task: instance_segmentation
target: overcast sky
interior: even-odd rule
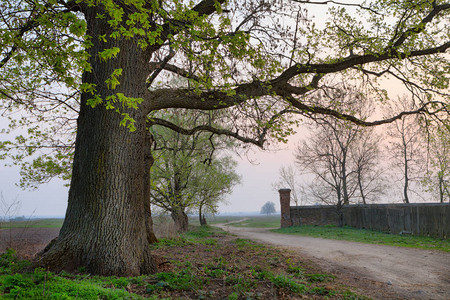
[[[237,171],[242,177],[242,183],[236,186],[232,194],[228,196],[228,205],[222,204],[220,207],[220,212],[246,212],[259,211],[264,203],[268,201],[273,201],[276,205],[277,212],[279,209],[279,200],[278,193],[272,189],[272,185],[278,178],[278,170],[283,165],[287,165],[293,161],[293,157],[290,150],[295,146],[296,137],[292,137],[288,145],[281,144],[277,147],[282,150],[275,151],[265,151],[257,150],[248,152],[247,156],[237,157],[238,165]],[[16,215],[35,216],[64,216],[67,205],[68,188],[64,186],[64,182],[57,179],[52,180],[50,183],[41,185],[38,190],[33,191],[23,190],[16,185],[20,179],[19,169],[16,167],[7,167],[0,161],[0,190],[6,203],[11,204],[14,200],[20,202],[20,209]],[[3,215],[2,211],[6,207],[0,203],[0,215]],[[0,135],[0,140],[6,136]]]

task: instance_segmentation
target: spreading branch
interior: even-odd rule
[[[184,128],[164,119],[157,118],[153,118],[148,122],[152,125],[157,125],[165,127],[184,135],[192,135],[199,132],[210,132],[219,135],[223,135],[231,137],[243,142],[253,144],[261,148],[264,143],[264,138],[259,137],[258,139],[255,139],[242,136],[237,132],[225,129],[218,128],[208,125],[202,125],[196,126],[192,128]]]

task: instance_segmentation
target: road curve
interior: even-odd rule
[[[240,228],[228,226],[222,224],[218,226],[229,232],[241,237],[288,248],[302,256],[306,256],[327,270],[351,273],[355,276],[363,276],[370,280],[380,283],[379,287],[400,299],[450,299],[450,253],[438,251],[368,244],[354,242],[289,235],[271,232],[267,229],[253,228]]]

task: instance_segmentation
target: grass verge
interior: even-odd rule
[[[278,215],[273,215],[271,216],[259,216],[245,217],[241,217],[242,221],[230,223],[229,226],[238,227],[264,228],[276,228],[280,227],[280,216]]]
[[[173,239],[165,239],[151,246],[159,264],[159,272],[151,275],[127,278],[121,277],[99,277],[84,273],[72,274],[64,272],[57,274],[41,269],[36,269],[31,272],[25,270],[30,263],[16,259],[14,251],[9,250],[0,257],[0,298],[5,299],[174,299],[283,299],[301,298],[326,299],[367,299],[351,292],[344,286],[335,282],[334,276],[323,274],[285,251],[255,243],[249,240],[237,238],[217,229],[208,227],[196,227],[191,231]]]
[[[272,230],[274,232],[286,234],[291,234],[329,239],[343,240],[374,244],[395,246],[445,251],[446,252],[450,252],[450,240],[419,236],[403,235],[397,235],[362,229],[357,229],[349,227],[339,227],[331,225],[322,226],[306,225],[298,227],[291,227]]]

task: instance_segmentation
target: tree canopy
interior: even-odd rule
[[[233,137],[242,142],[260,146],[274,141],[285,140],[298,122],[297,116],[315,117],[327,115],[367,126],[389,123],[406,115],[419,113],[448,125],[448,79],[449,18],[450,4],[442,0],[410,1],[381,0],[364,3],[341,4],[329,1],[277,1],[245,0],[233,2],[222,0],[176,1],[136,0],[43,0],[29,1],[9,0],[0,3],[0,108],[3,114],[11,114],[11,128],[26,126],[29,130],[14,141],[1,142],[0,148],[20,161],[40,149],[57,149],[37,164],[40,169],[62,174],[51,164],[73,158],[67,214],[59,238],[47,248],[40,258],[40,264],[53,269],[65,269],[82,265],[92,274],[135,275],[154,271],[156,267],[148,246],[152,234],[149,199],[151,155],[149,127],[157,124],[187,134],[204,131]],[[383,86],[388,80],[403,85],[412,95],[417,108],[411,111],[396,111],[383,120],[364,118],[344,105],[324,101],[320,95],[334,89],[337,81],[352,83],[373,102],[387,101],[390,95]],[[202,110],[223,110],[220,121],[191,127],[178,126],[167,119],[151,117],[151,113],[166,108],[182,108]],[[308,11],[312,6],[331,4],[327,23],[319,25],[309,18]],[[172,85],[173,79],[184,79],[185,85]]]
[[[152,167],[151,176],[151,202],[170,214],[179,232],[187,231],[188,221],[187,213],[198,209],[200,221],[202,219],[202,211],[207,210],[213,213],[217,212],[217,207],[220,201],[224,201],[225,196],[231,192],[234,185],[239,182],[239,176],[235,173],[236,162],[224,153],[223,148],[228,146],[229,141],[217,138],[213,135],[202,132],[198,132],[192,135],[184,135],[161,126],[154,126],[151,131],[155,142],[153,149],[153,156],[155,160]],[[187,124],[194,125],[203,118],[212,116],[208,114],[199,114],[184,110],[171,111],[171,121],[175,124]]]
[[[340,107],[331,109],[326,103],[318,103],[317,90],[332,89],[337,80],[347,80],[363,86],[363,91],[377,101],[383,101],[389,96],[383,86],[387,79],[403,85],[413,93],[417,106],[415,111],[426,112],[438,117],[437,112],[448,112],[448,71],[448,61],[443,54],[449,47],[447,23],[449,4],[444,1],[383,1],[331,6],[329,20],[319,27],[308,18],[308,9],[323,6],[325,2],[303,1],[289,1],[285,3],[258,1],[243,1],[237,5],[226,1],[165,2],[137,0],[117,1],[43,1],[7,1],[2,3],[0,85],[1,109],[9,113],[22,109],[27,111],[20,120],[13,114],[10,127],[27,126],[29,131],[11,143],[3,143],[2,149],[20,148],[13,156],[19,160],[41,148],[57,149],[52,155],[44,155],[30,167],[24,166],[29,171],[43,169],[48,173],[68,178],[69,174],[54,164],[60,161],[69,164],[64,158],[73,153],[75,122],[79,110],[80,94],[84,92],[90,95],[86,101],[92,106],[100,105],[121,115],[121,125],[134,129],[134,119],[125,108],[142,110],[146,113],[163,108],[183,107],[191,109],[210,109],[229,108],[219,129],[210,123],[196,129],[231,135],[243,141],[261,145],[271,137],[283,140],[292,132],[293,114],[307,115],[328,114],[364,125],[384,124],[409,112],[395,111],[386,120],[370,121]],[[135,98],[116,90],[126,76],[124,68],[110,68],[101,76],[109,95],[102,96],[97,85],[81,80],[81,73],[94,73],[92,65],[98,62],[110,63],[128,55],[128,49],[121,49],[117,43],[122,39],[135,39],[134,49],[146,53],[144,84],[147,88],[141,97]],[[103,20],[108,28],[88,28],[87,10],[91,11],[93,20]],[[35,181],[43,182],[48,178],[42,172],[31,175]],[[185,84],[177,87],[169,84],[175,78],[185,78]],[[176,128],[166,120],[157,119],[155,123]],[[49,120],[49,127],[38,124],[43,120]]]

